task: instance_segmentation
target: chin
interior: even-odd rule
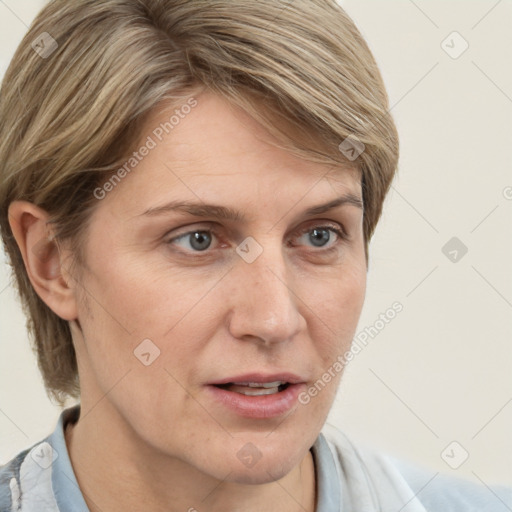
[[[291,465],[287,467],[280,466],[277,470],[273,465],[261,465],[261,467],[259,462],[257,465],[251,468],[240,468],[239,466],[233,467],[231,472],[228,477],[223,480],[244,485],[260,485],[274,482],[281,479],[287,475],[295,466]]]

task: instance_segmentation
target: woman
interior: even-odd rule
[[[485,488],[454,479],[432,481],[425,496],[416,496],[423,473],[398,461],[352,444],[341,432],[323,427],[344,368],[342,355],[349,350],[364,301],[369,244],[398,163],[398,137],[379,70],[363,38],[345,12],[332,0],[254,1],[197,0],[53,0],[41,11],[12,60],[0,93],[0,231],[15,274],[47,390],[57,400],[75,396],[81,403],[64,411],[54,432],[0,469],[0,510],[92,511],[378,511],[469,510],[503,510],[512,500],[509,490],[499,489],[499,499]]]

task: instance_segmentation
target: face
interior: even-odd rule
[[[137,441],[160,454],[176,458],[216,478],[249,483],[263,483],[285,475],[299,463],[314,442],[329,412],[342,371],[333,371],[333,363],[350,347],[364,300],[366,273],[362,219],[360,178],[354,171],[307,162],[271,145],[265,131],[248,116],[211,93],[203,93],[167,135],[160,125],[170,120],[169,111],[156,110],[147,121],[140,141],[150,147],[127,175],[103,188],[88,230],[85,254],[86,266],[77,289],[78,318],[84,338],[75,337],[82,389],[82,411],[91,408],[90,416],[109,410],[124,422]],[[309,391],[328,369],[332,377],[312,397]],[[324,212],[306,211],[345,196],[340,205]],[[198,204],[196,211],[169,208],[171,202]],[[91,407],[101,399],[102,407]],[[255,455],[257,464],[248,462]]]

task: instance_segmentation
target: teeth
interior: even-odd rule
[[[254,396],[267,395],[274,394],[278,392],[278,387],[273,387],[275,388],[266,388],[252,389],[240,390],[236,390],[236,392],[243,394],[247,396]]]
[[[267,383],[249,382],[233,382],[217,386],[221,388],[232,392],[236,392],[248,396],[258,396],[274,394],[284,390],[289,384],[285,381],[276,381]]]
[[[247,382],[237,382],[233,383],[234,385],[241,386],[246,386],[254,388],[275,388],[281,385],[287,383],[283,381],[276,381],[274,382],[265,383]]]

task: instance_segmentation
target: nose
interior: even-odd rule
[[[232,336],[238,339],[248,340],[256,338],[268,345],[290,340],[307,325],[305,319],[300,312],[299,307],[302,303],[301,298],[293,286],[294,282],[291,268],[283,256],[280,243],[273,244],[269,243],[263,246],[263,251],[254,262],[248,263],[241,258],[236,264],[229,279],[235,283],[230,299],[229,329]]]

